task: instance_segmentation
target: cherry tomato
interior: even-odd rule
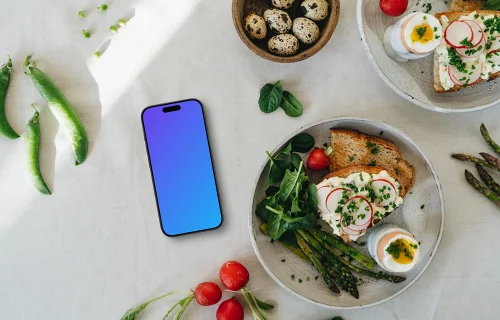
[[[244,311],[242,305],[234,297],[221,303],[218,308],[216,312],[216,320],[244,320]]]
[[[224,263],[219,272],[220,279],[224,285],[230,290],[237,291],[241,289],[248,283],[249,279],[249,273],[247,269],[240,263],[235,261],[229,261]]]
[[[195,290],[195,301],[202,306],[210,306],[215,304],[219,302],[222,296],[222,292],[219,286],[212,282],[203,282],[198,285]]]
[[[380,0],[380,7],[383,12],[388,15],[394,17],[402,15],[406,10],[408,6],[408,0]]]

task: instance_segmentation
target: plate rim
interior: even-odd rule
[[[357,0],[356,13],[358,29],[366,54],[372,66],[385,83],[396,93],[407,101],[431,111],[442,113],[463,113],[479,111],[492,107],[500,103],[500,98],[491,103],[477,106],[470,108],[459,109],[445,108],[432,104],[428,104],[412,96],[398,88],[384,73],[375,60],[366,39],[366,35],[364,30],[362,9],[364,0]]]
[[[305,297],[286,286],[269,268],[264,261],[257,247],[257,243],[253,233],[253,220],[254,216],[253,208],[254,196],[257,189],[258,182],[269,160],[265,159],[254,182],[249,210],[248,225],[252,246],[255,253],[260,263],[270,277],[282,288],[289,293],[299,298],[312,304],[330,309],[341,310],[351,310],[362,309],[377,306],[393,299],[401,294],[411,287],[425,272],[434,258],[441,242],[444,231],[445,207],[443,194],[440,181],[437,174],[434,169],[432,163],[414,141],[406,134],[397,128],[382,121],[368,118],[356,117],[334,117],[324,120],[320,120],[309,123],[300,127],[290,134],[278,144],[278,147],[274,148],[271,154],[276,153],[282,145],[283,145],[292,137],[314,126],[320,125],[328,122],[339,121],[357,121],[373,123],[387,127],[406,140],[420,153],[431,173],[437,186],[440,201],[441,217],[441,224],[435,246],[431,253],[429,259],[420,272],[409,283],[396,293],[386,298],[379,301],[364,305],[348,306],[349,307],[339,306],[334,306],[322,303]]]

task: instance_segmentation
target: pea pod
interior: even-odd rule
[[[75,158],[75,165],[81,164],[86,160],[88,149],[88,140],[86,131],[78,115],[73,108],[68,100],[49,77],[49,76],[35,66],[35,62],[30,60],[32,55],[29,55],[26,59],[24,65],[25,72],[32,80],[35,86],[46,103],[71,140],[73,150]]]
[[[7,91],[10,81],[10,75],[12,67],[12,62],[9,56],[8,62],[2,65],[0,71],[0,134],[1,134],[10,139],[16,139],[20,137],[14,130],[9,123],[6,117],[5,110],[5,102]]]
[[[45,182],[43,177],[41,173],[39,161],[39,151],[41,136],[39,118],[39,113],[35,108],[35,113],[29,121],[27,125],[26,130],[24,137],[25,146],[27,157],[28,166],[28,170],[30,181],[35,189],[44,194],[50,195],[51,193]]]

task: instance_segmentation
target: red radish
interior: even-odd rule
[[[476,46],[472,48],[457,48],[456,51],[459,55],[465,58],[476,58],[480,56],[484,51],[486,46],[486,42],[484,38],[483,38],[480,43]],[[469,51],[469,55],[468,53],[467,55],[467,51]],[[473,50],[473,54],[472,51],[469,50]]]
[[[324,213],[328,213],[328,209],[326,205],[326,201],[328,196],[330,193],[331,187],[329,186],[323,186],[319,188],[318,187],[317,192],[318,206],[319,210],[323,212]]]
[[[472,72],[472,74],[464,73],[460,72],[455,66],[448,66],[450,76],[454,82],[457,81],[459,85],[471,84],[475,82],[480,78],[482,70],[482,64],[477,64],[476,66],[475,64],[475,69],[472,69],[468,72]]]
[[[371,204],[365,197],[361,196],[355,196],[346,202],[343,208],[343,213],[352,216],[353,218],[352,222],[346,227],[356,231],[361,230],[368,226],[371,221],[373,214],[373,208]],[[352,202],[355,202],[356,206],[356,211],[354,212],[349,208]]]
[[[233,291],[237,291],[243,288],[248,283],[249,279],[249,273],[247,269],[240,263],[236,261],[229,261],[224,263],[221,268],[219,273],[220,279],[224,286]]]
[[[222,296],[222,292],[219,286],[212,282],[204,282],[199,284],[196,288],[194,293],[196,302],[202,306],[210,306],[215,304],[219,302]]]
[[[464,20],[463,22],[467,23],[471,28],[473,32],[473,34],[471,42],[474,47],[479,45],[482,40],[483,40],[484,36],[483,30],[482,29],[480,25],[474,21],[470,20]]]
[[[382,206],[386,206],[395,201],[397,196],[396,195],[396,189],[393,183],[388,180],[384,179],[374,179],[376,180],[372,180],[372,186],[377,197],[382,197],[385,195],[389,194],[389,198],[387,199],[383,199],[381,202],[378,198],[376,201],[378,205]],[[383,191],[381,193],[381,190],[385,190]]]
[[[316,148],[309,154],[307,161],[307,168],[313,171],[321,171],[328,168],[330,163],[329,159],[325,153],[324,149]]]
[[[340,225],[341,223],[341,228],[343,232],[349,235],[356,236],[358,236],[362,234],[363,232],[363,230],[357,231],[352,230],[343,225],[341,220]]]
[[[488,54],[494,54],[492,53],[496,52],[500,51],[500,36],[496,36],[494,40],[492,41],[489,49]]]
[[[226,300],[220,304],[216,312],[216,320],[244,320],[244,311],[242,305],[233,296],[233,298]]]
[[[382,11],[386,14],[394,17],[402,15],[406,10],[408,6],[408,0],[380,0],[379,4]]]
[[[452,66],[448,66],[448,73],[452,81],[455,85],[462,85],[460,81],[457,79],[456,78],[453,72],[451,72],[452,70]]]
[[[473,31],[470,25],[462,21],[455,21],[447,25],[449,26],[445,29],[444,36],[445,40],[447,44],[455,48],[465,48],[467,47],[460,43],[465,39],[472,42],[473,38]]]
[[[339,204],[339,201],[342,200],[344,194],[344,190],[350,191],[350,190],[343,188],[334,188],[328,195],[326,199],[326,207],[329,213],[334,213],[337,208]]]

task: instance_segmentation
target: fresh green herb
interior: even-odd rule
[[[376,166],[377,165],[376,160],[374,160],[370,162],[366,165],[371,166]]]
[[[343,318],[339,316],[337,316],[331,319],[332,320],[343,320]]]
[[[477,19],[479,16],[477,13],[474,15],[474,19]]]
[[[283,96],[283,90],[280,81],[278,81],[274,84],[267,84],[262,87],[260,91],[260,95],[258,103],[261,111],[265,113],[269,113],[274,112],[278,108],[281,103]]]
[[[474,46],[468,38],[464,38],[461,42],[460,40],[460,44],[464,46],[469,48],[473,48]]]
[[[315,280],[318,280],[319,278],[319,276],[315,276]]]
[[[375,155],[379,153],[380,151],[380,150],[375,143],[372,143],[368,141],[366,144],[367,147],[371,149],[371,153]]]
[[[97,10],[102,12],[107,10],[108,9],[108,5],[104,4],[103,4],[99,6],[98,5]]]
[[[88,30],[82,29],[82,31],[81,31],[84,38],[90,38],[91,36],[90,32],[86,31]]]
[[[435,35],[435,39],[439,39],[441,37],[439,35]]]
[[[281,107],[289,117],[298,117],[302,115],[303,113],[303,107],[301,103],[288,91],[284,91],[283,94],[282,100]]]
[[[292,281],[293,280],[295,279],[295,275],[293,273],[291,276]]]
[[[466,67],[466,63],[464,62],[463,61],[457,53],[455,49],[450,47],[449,49],[448,47],[449,63],[450,65],[455,66],[458,70],[460,72],[465,73],[467,72]]]
[[[425,27],[420,27],[416,29],[416,32],[420,39],[424,36],[427,30],[427,27],[423,26]]]
[[[118,29],[115,25],[111,25],[113,26],[109,26],[111,27],[109,28],[111,32],[116,33],[118,32]]]
[[[437,27],[434,27],[433,30],[435,33],[437,31]]]
[[[118,21],[118,25],[121,27],[125,27],[126,25],[126,20],[122,19],[119,19]]]
[[[273,244],[275,240],[273,238],[272,240],[271,238],[270,243]]]
[[[282,259],[281,262],[286,262],[286,259]]]
[[[291,141],[292,151],[297,152],[305,153],[310,151],[314,146],[315,142],[314,138],[309,134],[305,133],[301,133],[293,137]]]
[[[364,179],[362,173],[359,174],[360,178],[360,181],[364,181]]]
[[[349,161],[353,162],[352,161],[354,160],[354,157],[353,156],[349,156]]]
[[[80,11],[79,10],[78,15],[81,19],[86,19],[87,17],[86,13],[84,11]]]
[[[423,20],[427,20],[427,17],[425,16],[423,16]]]
[[[363,219],[367,216],[364,214],[359,214],[357,218],[359,219]],[[367,206],[366,208],[368,208]]]
[[[428,3],[424,5],[425,9],[424,10],[425,13],[429,13],[432,9],[432,4],[430,3]]]
[[[401,251],[400,242],[401,241],[397,240],[395,241],[394,241],[387,247],[386,252],[393,256],[395,259],[399,259],[400,257]]]
[[[425,205],[426,204],[424,204],[420,206],[420,209],[424,209]]]
[[[299,278],[298,281],[300,283],[302,283],[302,279]]]
[[[306,279],[306,281],[310,281],[310,277],[308,276]]]
[[[465,54],[469,56],[477,52],[482,50],[483,48],[483,46],[481,45],[476,49],[470,49],[465,51]]]

